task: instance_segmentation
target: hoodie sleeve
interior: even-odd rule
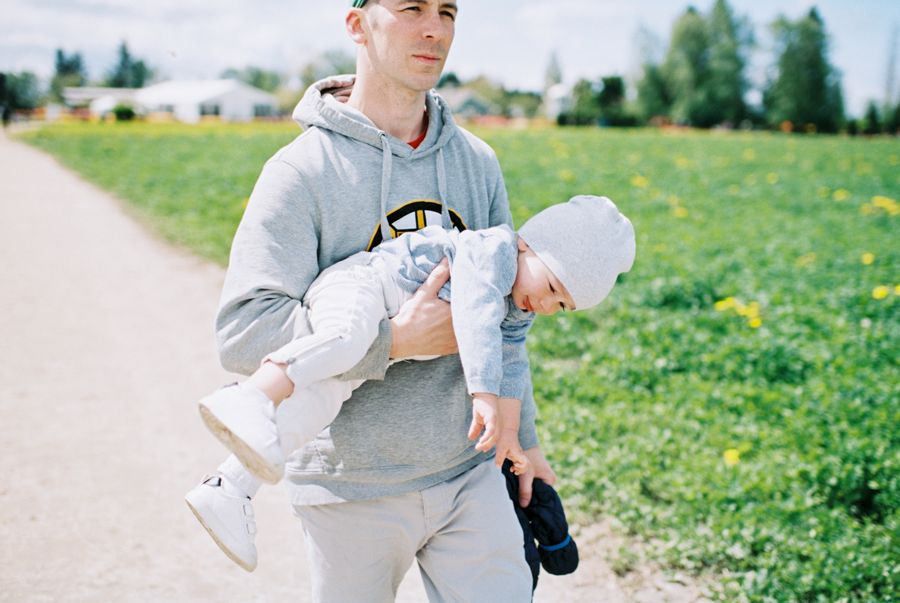
[[[320,271],[317,252],[321,231],[321,217],[317,209],[319,200],[296,169],[276,156],[265,165],[253,191],[234,239],[216,321],[216,340],[221,364],[228,371],[249,375],[258,369],[264,357],[297,338],[311,334],[307,309],[302,303],[303,296]],[[389,321],[381,321],[379,335],[359,364],[340,378],[355,379],[382,379],[388,366],[391,342]]]
[[[297,170],[275,157],[266,164],[253,191],[234,239],[216,321],[216,338],[220,361],[226,370],[249,375],[258,368],[263,357],[296,338],[311,333],[306,310],[300,301],[319,271],[317,256],[318,230],[314,199]]]

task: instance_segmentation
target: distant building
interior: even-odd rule
[[[257,117],[270,117],[277,113],[277,101],[274,95],[237,80],[223,79],[219,80],[176,80],[163,82],[140,89],[134,89],[85,87],[65,88],[63,94],[66,105],[70,107],[89,107],[92,113],[101,117],[120,104],[130,105],[138,114],[159,113],[170,114],[174,119],[187,123],[198,123],[203,116],[215,116],[225,121],[249,121]]]
[[[571,110],[573,105],[572,88],[564,84],[560,83],[552,86],[545,92],[543,100],[544,106],[544,112],[547,117],[552,120],[556,120],[561,113],[565,113]]]
[[[87,107],[99,99],[111,99],[112,103],[121,102],[127,104],[133,104],[136,89],[126,88],[90,87],[67,87],[63,89],[63,100],[65,105],[71,108]]]
[[[167,81],[138,90],[135,95],[135,101],[141,110],[148,112],[158,112],[171,113],[176,120],[188,123],[196,123],[204,116],[216,116],[225,121],[249,121],[257,117],[268,117],[276,114],[277,104],[275,96],[238,80],[225,79],[221,80]]]
[[[493,103],[485,99],[475,92],[469,89],[452,86],[446,86],[436,90],[438,94],[446,101],[453,115],[466,120],[470,120],[479,116],[498,115],[500,111],[499,107]]]

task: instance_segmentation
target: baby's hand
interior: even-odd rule
[[[519,443],[517,432],[510,429],[502,429],[498,439],[495,464],[498,468],[502,467],[504,460],[508,458],[513,464],[511,471],[517,475],[521,475],[528,470],[530,463]]]
[[[483,452],[490,450],[498,441],[502,425],[502,421],[497,404],[497,397],[491,394],[479,393],[473,395],[473,418],[468,435],[468,439],[475,439],[484,428],[484,433],[475,446],[476,450]]]

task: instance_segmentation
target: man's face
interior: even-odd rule
[[[406,88],[419,92],[429,90],[437,84],[447,58],[454,35],[457,6],[454,0],[382,0],[366,8],[371,34],[371,43],[368,50],[372,62],[378,73]]]

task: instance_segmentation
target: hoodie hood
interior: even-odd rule
[[[404,160],[415,160],[435,155],[442,214],[443,227],[448,230],[453,228],[449,212],[445,170],[442,149],[456,134],[456,125],[449,107],[443,99],[432,90],[426,93],[426,110],[428,118],[428,127],[426,137],[419,146],[415,148],[378,128],[366,115],[346,105],[357,76],[343,75],[324,79],[310,86],[293,112],[293,119],[305,130],[311,127],[322,128],[372,146],[382,151],[383,157],[381,202],[382,206],[381,231],[383,241],[393,238],[387,215],[387,201],[390,191],[391,173],[393,156]]]
[[[356,79],[356,75],[340,75],[323,79],[310,86],[293,112],[292,118],[305,130],[312,126],[329,130],[382,149],[382,136],[386,136],[393,155],[403,158],[416,158],[434,153],[447,144],[456,133],[456,125],[449,107],[443,99],[432,90],[426,93],[426,108],[429,120],[427,136],[416,150],[406,143],[382,131],[364,114],[346,105]]]

